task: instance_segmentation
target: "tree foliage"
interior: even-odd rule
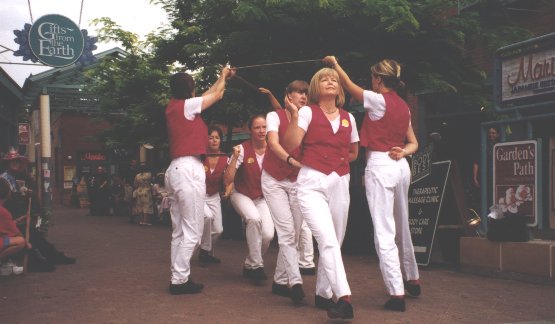
[[[168,99],[167,94],[169,68],[164,65],[157,65],[152,63],[152,52],[148,49],[150,41],[140,42],[138,35],[125,31],[109,18],[100,18],[93,21],[102,26],[99,31],[99,40],[104,41],[118,41],[126,53],[124,57],[118,56],[108,57],[100,61],[96,67],[87,71],[90,77],[96,81],[89,85],[89,90],[99,95],[99,106],[103,113],[103,117],[111,122],[112,127],[102,132],[100,136],[108,147],[134,149],[140,144],[148,143],[158,146],[164,145],[166,141],[166,127],[164,113],[164,108]]]
[[[260,0],[154,0],[168,11],[175,34],[155,42],[158,61],[178,61],[191,70],[228,63],[234,66],[321,58],[330,54],[338,57],[351,76],[361,84],[369,86],[368,66],[384,58],[394,58],[404,65],[403,77],[410,91],[417,94],[432,93],[439,97],[446,97],[459,104],[480,107],[489,100],[482,89],[486,73],[475,66],[469,56],[469,50],[477,46],[490,52],[498,47],[531,36],[526,31],[510,25],[502,0],[480,0],[470,9],[457,13],[457,1],[443,0]],[[294,78],[308,80],[320,65],[306,64],[247,70],[239,69],[238,73],[255,84],[269,88],[281,95],[283,87]],[[241,89],[241,98],[246,106],[258,104],[249,100],[257,95],[247,89]]]
[[[409,91],[415,94],[432,94],[436,104],[446,111],[457,106],[478,108],[487,105],[491,95],[484,87],[486,72],[474,65],[469,54],[473,48],[481,48],[489,52],[501,46],[530,37],[527,32],[509,24],[502,0],[478,0],[473,7],[458,13],[456,0],[150,0],[155,4],[160,5],[168,12],[169,26],[148,38],[148,50],[136,51],[137,40],[108,20],[98,21],[105,25],[104,36],[108,39],[119,39],[129,54],[124,60],[104,63],[99,76],[104,81],[96,88],[102,93],[111,94],[103,103],[107,110],[122,109],[133,114],[122,118],[126,126],[135,129],[133,140],[154,141],[143,137],[154,125],[149,112],[161,110],[166,97],[166,78],[172,67],[195,72],[199,93],[214,81],[222,65],[229,64],[239,67],[238,75],[257,86],[269,88],[280,100],[285,86],[294,79],[309,80],[316,70],[323,66],[319,63],[279,65],[262,68],[240,68],[248,65],[322,58],[326,55],[335,55],[356,83],[365,87],[370,87],[369,66],[385,57],[395,59],[403,65],[402,77]],[[224,100],[203,114],[206,120],[238,124],[254,113],[268,111],[267,99],[236,78],[230,81]]]

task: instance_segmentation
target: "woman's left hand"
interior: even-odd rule
[[[285,107],[291,114],[298,113],[299,108],[295,106],[287,94],[284,99]]]
[[[403,148],[399,147],[394,147],[389,150],[388,154],[390,158],[397,161],[398,160],[399,160],[407,155],[405,150]]]

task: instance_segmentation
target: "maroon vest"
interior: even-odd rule
[[[363,124],[361,130],[361,145],[371,151],[376,151],[387,152],[393,147],[404,147],[405,143],[406,135],[410,120],[410,111],[408,106],[405,101],[398,96],[394,91],[383,94],[385,101],[386,108],[385,115],[380,119],[376,121],[372,121],[369,117],[367,111],[364,115]]]
[[[279,181],[286,179],[286,178],[292,181],[296,181],[299,169],[289,165],[284,161],[278,158],[276,154],[268,147],[265,154],[263,162],[263,169],[275,179]],[[289,123],[284,109],[280,109],[276,111],[280,121],[279,130],[278,128],[279,144],[283,143],[283,139]],[[300,146],[289,154],[296,159],[300,156]]]
[[[263,197],[261,185],[261,171],[256,158],[256,154],[250,139],[242,143],[244,151],[244,155],[242,163],[237,171],[234,182],[235,188],[236,191],[254,200]]]
[[[334,134],[330,122],[327,118],[322,110],[316,105],[309,105],[312,112],[312,119],[305,134],[302,145],[303,151],[302,164],[306,165],[328,175],[334,171],[341,176],[350,173],[349,158],[349,154],[352,126],[349,113],[343,109],[339,109],[340,125],[338,131]]]
[[[205,154],[208,140],[208,129],[200,115],[195,116],[194,120],[188,120],[184,115],[184,110],[185,100],[171,99],[166,108],[165,114],[168,131],[170,153],[170,157],[174,159],[179,157],[186,156]]]
[[[213,172],[210,172],[210,168],[207,157],[204,162],[203,161],[206,177],[206,194],[210,196],[222,191],[223,191],[223,176],[225,169],[227,165],[227,157],[223,156],[219,156],[217,163]]]

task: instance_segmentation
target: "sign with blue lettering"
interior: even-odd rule
[[[40,17],[31,27],[29,33],[29,45],[34,55],[44,64],[56,67],[63,67],[74,63],[81,57],[84,47],[84,38],[78,26],[72,21],[66,17],[55,14],[51,14]]]
[[[451,163],[451,161],[432,162],[431,169],[431,174],[416,182],[412,183],[409,189],[409,225],[416,258],[417,264],[427,266],[430,261],[431,253],[440,213],[442,203]]]

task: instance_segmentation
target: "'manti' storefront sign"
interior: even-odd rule
[[[34,55],[44,64],[56,67],[63,67],[74,63],[80,58],[83,52],[84,44],[84,37],[78,26],[72,21],[66,17],[55,14],[49,14],[41,17],[32,25],[29,34],[29,45]]]
[[[501,82],[502,86],[501,100],[502,102],[539,95],[551,93],[555,93],[555,49],[549,49],[537,52],[525,54],[502,61],[502,78]]]

